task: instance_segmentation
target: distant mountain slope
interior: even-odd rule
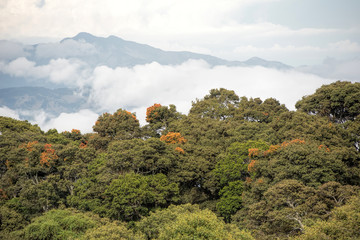
[[[89,43],[95,47],[96,51],[93,55],[81,60],[84,60],[92,65],[106,65],[110,67],[115,67],[119,66],[126,67],[131,67],[137,65],[145,64],[153,62],[157,62],[163,65],[178,65],[190,59],[203,59],[211,65],[229,65],[228,61],[212,56],[188,52],[163,51],[163,50],[149,46],[150,45],[135,43],[137,42],[127,41],[115,36],[110,36],[106,38],[94,36],[88,33],[80,33],[72,38],[67,38],[60,41],[63,43],[69,40],[81,41]]]
[[[283,63],[274,61],[269,61],[255,57],[245,61],[230,61],[209,55],[195,53],[184,51],[166,51],[147,45],[125,40],[115,36],[110,36],[106,38],[92,35],[88,33],[82,32],[71,38],[65,38],[59,42],[55,43],[41,43],[33,45],[24,45],[15,42],[0,40],[0,88],[28,86],[59,88],[68,86],[58,81],[55,83],[50,81],[39,74],[31,76],[25,72],[33,65],[39,67],[45,66],[49,64],[51,60],[64,59],[81,64],[85,63],[84,69],[87,67],[92,68],[103,65],[113,68],[120,67],[132,67],[136,65],[148,64],[153,62],[157,62],[162,65],[179,65],[191,59],[200,60],[204,60],[212,66],[224,65],[225,66],[259,66],[284,70],[291,69],[292,67]],[[31,62],[19,67],[19,61],[15,65],[22,70],[14,72],[14,66],[6,68],[6,65],[19,58],[25,58]]]
[[[206,61],[209,65],[214,66],[222,65],[227,66],[259,66],[284,70],[293,68],[280,62],[269,61],[255,57],[243,62],[239,61],[230,61],[208,55],[184,51],[166,51],[147,45],[125,40],[115,36],[99,37],[83,32],[71,38],[66,38],[56,43],[41,43],[34,45],[25,45],[9,41],[0,41],[0,106],[6,106],[11,109],[30,111],[42,109],[47,112],[56,115],[63,112],[75,112],[82,108],[87,108],[86,98],[74,95],[70,87],[74,87],[68,79],[79,76],[84,72],[90,72],[97,66],[105,65],[112,68],[121,67],[129,67],[156,62],[162,65],[179,65],[191,59]],[[69,78],[64,81],[56,79],[50,79],[50,69],[55,69],[56,75],[68,74]],[[80,75],[71,75],[72,71]],[[53,90],[49,88],[58,88]]]
[[[18,109],[31,111],[34,110],[39,110],[41,109],[51,114],[55,114],[56,115],[62,112],[74,112],[86,106],[86,99],[76,95],[73,92],[73,90],[67,88],[51,89],[40,87],[18,87],[14,88],[10,88],[0,89],[0,106],[6,106],[11,109]]]
[[[237,61],[228,61],[223,59],[208,55],[184,51],[164,51],[160,49],[149,46],[150,45],[135,43],[137,42],[127,41],[115,36],[110,36],[106,38],[94,36],[88,33],[83,32],[72,38],[66,38],[61,41],[63,43],[69,40],[81,41],[89,43],[95,47],[96,51],[92,56],[81,59],[92,65],[106,65],[112,67],[122,66],[127,67],[154,62],[164,65],[177,65],[182,63],[191,59],[201,59],[213,66],[219,65],[234,66],[261,66],[269,68],[286,69],[292,68],[291,66],[278,62],[269,61],[259,58],[252,58],[245,62]]]

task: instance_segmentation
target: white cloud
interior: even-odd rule
[[[31,123],[39,125],[42,130],[46,131],[50,129],[56,129],[60,132],[66,131],[70,131],[73,129],[77,129],[84,133],[88,133],[92,132],[92,127],[96,121],[99,115],[91,110],[87,109],[83,109],[78,112],[72,113],[62,113],[58,116],[53,116],[48,114],[42,110],[40,110],[33,112],[26,112],[19,110],[19,112],[28,118],[32,118]]]
[[[329,44],[329,48],[334,51],[345,51],[356,52],[360,52],[360,46],[359,44],[355,42],[351,42],[350,40],[344,40],[339,42],[331,43]]]
[[[234,60],[244,60],[255,55],[242,55],[233,50],[250,45],[266,49],[277,44],[284,47],[293,46],[308,46],[313,47],[326,45],[330,42],[339,42],[343,41],[346,46],[347,36],[354,42],[359,33],[359,29],[351,26],[347,29],[341,29],[331,26],[316,27],[306,26],[295,29],[267,21],[266,17],[257,21],[246,21],[247,10],[253,7],[260,8],[262,4],[270,2],[282,2],[274,0],[229,0],[185,0],[181,1],[171,0],[136,0],[132,1],[118,0],[106,0],[102,1],[86,0],[71,1],[67,0],[59,0],[45,1],[44,5],[40,0],[8,0],[0,10],[0,38],[21,39],[35,37],[49,37],[59,39],[73,36],[80,32],[87,32],[100,36],[114,35],[155,46],[167,50],[179,50],[196,51]],[[77,54],[87,54],[92,46],[81,44],[77,47],[75,43],[66,42],[59,44],[46,44],[38,46],[37,55],[42,56],[68,57]],[[295,55],[288,54],[284,57],[277,51],[261,51],[259,57],[266,56],[270,59],[274,59],[295,65],[319,63],[327,56],[324,52],[313,52],[311,48],[307,48],[310,58],[299,52]],[[340,46],[333,46],[342,49],[344,55],[348,54],[352,56],[350,51]],[[329,55],[334,58],[338,55]]]
[[[83,109],[76,113],[61,113],[58,117],[50,119],[49,121],[45,122],[44,122],[39,126],[44,130],[48,130],[54,128],[58,130],[59,132],[66,131],[70,131],[73,129],[77,129],[81,131],[83,133],[87,133],[92,132],[92,127],[97,119],[99,115],[90,110],[86,109]]]
[[[226,0],[222,1],[212,0],[185,0],[181,1],[171,0],[139,0],[135,1],[115,0],[96,1],[90,0],[80,0],[76,1],[66,0],[57,0],[47,1],[40,9],[38,6],[38,0],[9,0],[1,10],[0,21],[0,32],[5,36],[44,36],[44,34],[60,37],[64,35],[75,34],[81,31],[88,31],[97,34],[111,34],[118,33],[125,30],[132,31],[153,32],[155,33],[167,31],[179,32],[183,33],[188,32],[197,32],[201,29],[215,28],[225,25],[232,21],[231,16],[234,11],[252,4],[262,2],[269,2],[269,0]]]
[[[347,40],[342,41],[334,42],[324,45],[320,46],[302,45],[285,45],[275,44],[269,47],[260,47],[252,45],[239,46],[234,49],[234,53],[236,53],[246,58],[249,58],[253,56],[256,56],[267,59],[279,60],[287,63],[297,65],[296,63],[299,62],[305,63],[308,65],[317,64],[321,62],[325,58],[328,56],[332,56],[334,58],[344,59],[349,58],[353,58],[360,55],[360,46],[358,43]]]
[[[78,60],[74,59],[53,59],[46,65],[42,65],[36,66],[36,62],[30,61],[24,57],[20,57],[8,63],[0,62],[0,72],[11,75],[11,76],[28,78],[33,79],[47,79],[54,83],[61,83],[73,87],[75,86],[80,87],[84,84],[85,79],[87,75],[87,68],[86,64]]]
[[[0,107],[0,116],[9,117],[16,119],[20,119],[19,114],[15,111],[5,106],[1,106],[3,107]]]
[[[220,66],[212,68],[205,62],[196,60],[191,60],[177,66],[165,66],[155,63],[137,66],[133,68],[119,68],[97,67],[92,78],[90,100],[93,104],[98,106],[100,110],[113,111],[119,108],[126,108],[131,111],[135,109],[145,109],[155,103],[159,103],[164,105],[175,104],[181,112],[187,113],[191,106],[191,102],[197,98],[201,98],[208,93],[209,89],[222,87],[234,90],[240,96],[267,98],[272,97],[276,98],[287,105],[288,108],[293,109],[296,101],[300,100],[302,96],[313,93],[317,88],[324,84],[329,83],[335,80],[322,78],[317,76],[294,71],[282,71],[260,67],[232,67]],[[144,113],[137,113],[138,117],[143,116]]]
[[[11,42],[11,41],[0,40],[0,59],[5,60],[12,60],[17,58],[26,56],[27,54],[24,50],[24,46],[20,43]]]
[[[326,58],[322,64],[310,66],[302,66],[296,69],[303,72],[315,74],[322,77],[326,78],[330,78],[334,79],[352,81],[360,81],[360,59],[356,58],[348,60],[338,60],[331,58]]]
[[[210,67],[206,62],[199,60],[190,60],[180,65],[174,66],[166,66],[155,63],[128,68],[118,67],[114,69],[104,66],[96,67],[84,81],[86,82],[85,88],[89,91],[89,105],[93,106],[92,110],[82,110],[76,113],[63,113],[58,116],[51,116],[43,111],[19,114],[27,115],[44,130],[55,128],[61,131],[75,129],[80,129],[83,133],[92,131],[92,127],[98,116],[97,112],[113,112],[120,108],[135,112],[141,123],[145,125],[145,118],[146,108],[156,103],[164,105],[174,104],[179,111],[186,114],[191,107],[191,102],[196,99],[200,99],[206,95],[211,88],[225,88],[233,90],[240,96],[265,98],[274,97],[294,111],[294,104],[305,95],[312,94],[318,88],[324,84],[328,84],[338,79],[324,78],[312,74],[304,73],[295,70],[285,71],[260,67],[228,67],[224,66]],[[17,117],[16,112],[12,112]]]

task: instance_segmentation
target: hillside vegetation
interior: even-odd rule
[[[296,105],[297,111],[290,111],[275,99],[271,98],[264,100],[236,96],[234,91],[223,89],[211,89],[208,95],[194,101],[188,115],[178,113],[175,105],[163,106],[158,102],[148,107],[146,115],[147,125],[141,127],[135,114],[122,109],[100,115],[93,127],[94,133],[84,134],[77,130],[59,133],[54,129],[44,132],[38,126],[5,117],[0,117],[0,239],[277,239],[360,239],[360,83],[338,82],[320,87],[314,94],[302,98]]]

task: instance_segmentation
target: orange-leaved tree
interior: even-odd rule
[[[160,140],[163,141],[168,144],[182,144],[186,143],[187,140],[178,132],[170,132],[160,137]]]
[[[51,144],[45,144],[44,146],[44,150],[41,154],[40,158],[40,162],[41,166],[43,166],[45,165],[49,167],[52,163],[53,164],[56,159],[58,159],[58,157],[55,153],[55,150],[53,149]]]
[[[175,105],[163,106],[161,104],[155,103],[155,104],[147,108],[146,115],[146,121],[150,124],[146,127],[154,133],[155,132],[156,133],[152,135],[158,135],[160,134],[167,129],[170,123],[180,118],[181,118],[181,114],[177,112]]]
[[[147,108],[146,115],[146,121],[150,123],[154,121],[159,119],[160,118],[160,114],[158,110],[162,107],[161,104],[159,104],[155,103],[155,104]]]

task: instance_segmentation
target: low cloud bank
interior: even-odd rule
[[[332,58],[326,58],[322,64],[310,66],[303,66],[296,69],[303,72],[311,73],[325,78],[332,78],[340,80],[353,81],[360,81],[360,58],[356,58],[348,60],[339,60]]]
[[[211,67],[205,62],[201,60],[191,60],[176,66],[167,66],[154,63],[127,68],[122,67],[112,68],[105,66],[100,66],[93,69],[87,66],[74,65],[68,62],[64,63],[64,73],[59,69],[63,68],[50,67],[60,63],[55,60],[44,66],[35,66],[22,59],[16,59],[24,63],[23,68],[35,70],[40,67],[47,69],[46,74],[49,80],[56,83],[65,77],[70,86],[76,86],[88,96],[88,106],[92,106],[91,109],[84,109],[74,113],[62,113],[58,116],[51,116],[44,112],[34,114],[33,119],[44,131],[55,127],[59,131],[70,131],[74,128],[79,129],[84,133],[92,131],[92,127],[98,116],[104,112],[113,112],[120,108],[135,112],[141,124],[145,124],[145,118],[146,108],[156,103],[164,105],[174,104],[181,113],[188,113],[192,101],[203,98],[213,88],[225,88],[233,90],[240,96],[253,97],[259,97],[264,100],[270,97],[276,98],[290,109],[294,111],[294,104],[304,96],[312,93],[323,84],[328,84],[338,79],[332,78],[324,78],[316,75],[294,70],[283,71],[260,67],[231,67],[221,66]],[[7,114],[18,117],[19,112],[4,107],[0,115]],[[11,69],[8,65],[16,63],[11,62],[7,65],[1,65],[3,69],[21,72],[21,67]],[[66,72],[67,66],[72,67]],[[58,75],[58,71],[64,75]]]
[[[9,108],[5,106],[1,106],[3,107],[0,107],[0,116],[9,117],[16,119],[18,119],[19,121],[20,117],[19,115],[16,111]]]

